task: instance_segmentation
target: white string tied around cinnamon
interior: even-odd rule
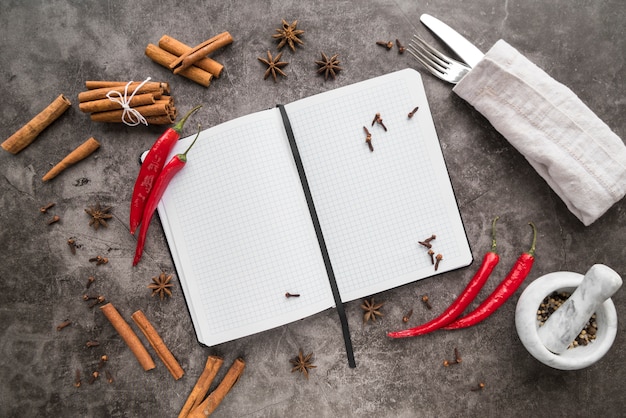
[[[105,95],[108,99],[121,105],[123,110],[122,117],[121,116],[122,122],[129,126],[136,126],[141,123],[147,126],[148,124],[147,120],[141,114],[138,110],[131,108],[129,104],[134,96],[152,77],[147,77],[142,83],[138,85],[128,98],[128,88],[133,82],[132,80],[127,83],[124,90],[124,94],[117,91],[110,91]],[[111,97],[116,94],[119,97]]]

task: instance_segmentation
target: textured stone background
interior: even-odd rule
[[[450,86],[425,73],[409,56],[383,50],[374,41],[401,38],[406,44],[414,32],[434,40],[418,20],[421,13],[433,14],[460,30],[484,52],[501,37],[578,94],[621,138],[626,138],[625,68],[624,64],[626,5],[622,0],[541,0],[321,1],[133,1],[3,0],[0,15],[0,81],[4,95],[0,107],[0,140],[8,137],[62,92],[75,104],[19,156],[0,151],[0,416],[129,417],[176,416],[211,353],[222,355],[227,366],[239,355],[248,361],[245,373],[214,416],[485,416],[586,416],[618,416],[626,406],[623,384],[626,374],[625,300],[623,289],[614,296],[620,322],[617,339],[605,359],[585,370],[566,372],[551,369],[534,360],[521,345],[514,328],[515,303],[522,290],[537,276],[562,269],[584,273],[593,263],[605,263],[624,275],[626,271],[626,201],[621,201],[591,227],[584,227],[526,162],[479,114],[451,92]],[[143,263],[131,268],[135,242],[127,230],[128,209],[139,153],[149,147],[164,127],[134,127],[93,123],[76,106],[85,80],[142,80],[146,77],[169,82],[180,112],[202,102],[206,106],[197,117],[206,128],[243,115],[409,66],[422,71],[435,124],[476,261],[489,249],[489,222],[500,214],[499,247],[502,260],[480,297],[489,294],[529,241],[528,220],[539,226],[537,261],[530,276],[516,295],[486,322],[469,329],[397,341],[386,339],[385,332],[401,325],[400,318],[409,307],[414,308],[413,325],[426,320],[445,309],[472,276],[477,265],[374,295],[385,303],[383,320],[363,327],[359,300],[346,304],[358,367],[348,369],[336,311],[331,310],[273,330],[210,348],[198,345],[176,275],[173,298],[160,302],[145,287],[160,271],[175,273],[158,220],[154,220]],[[128,320],[137,308],[146,312],[187,373],[175,382],[157,358],[157,369],[145,373],[103,315],[80,300],[89,275],[97,277],[91,291],[105,295]],[[143,55],[146,45],[167,34],[192,45],[226,30],[232,34],[236,42],[213,56],[225,65],[224,74],[207,89],[175,76]],[[285,50],[288,77],[276,83],[262,79],[264,68],[255,58],[276,47],[271,37],[282,19],[299,20],[305,45],[294,53]],[[96,154],[45,185],[39,178],[55,163],[91,135],[103,143]],[[90,374],[105,353],[116,381],[73,386],[75,368]],[[338,54],[345,70],[332,82],[315,75],[318,53]],[[84,208],[99,202],[113,207],[114,216],[107,229],[90,230]],[[300,349],[315,353],[315,368],[308,381],[290,371],[289,361]],[[441,361],[451,357],[458,346],[464,363],[444,369]],[[97,267],[87,260],[99,254],[109,258],[109,264]],[[417,296],[429,293],[434,309],[426,311]],[[72,256],[65,242],[73,235],[81,248]],[[51,215],[40,215],[39,206],[56,201]],[[74,324],[59,333],[54,327],[68,317]],[[51,227],[45,223],[53,213],[63,218]],[[93,338],[102,344],[89,350],[84,343]],[[470,391],[480,381],[487,385],[482,392]]]

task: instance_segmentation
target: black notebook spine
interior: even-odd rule
[[[336,307],[341,324],[348,359],[348,363],[351,368],[356,367],[350,333],[346,313],[341,298],[325,242],[308,183],[305,172],[289,119],[284,106],[285,105],[277,105],[280,111],[283,123],[290,145],[293,156],[298,172],[314,227],[327,273]]]

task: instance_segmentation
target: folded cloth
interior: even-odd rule
[[[587,226],[593,223],[615,203],[623,198],[626,192],[626,147],[621,139],[603,122],[568,88],[555,80],[501,39],[494,45],[480,62],[454,87],[453,91],[483,114],[490,122],[529,162],[565,203],[571,212]]]

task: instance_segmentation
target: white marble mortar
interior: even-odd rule
[[[537,317],[537,311],[544,298],[555,291],[573,293],[583,280],[583,274],[571,272],[553,272],[538,278],[529,285],[522,294],[517,304],[515,318],[518,335],[524,346],[537,360],[553,368],[563,370],[576,370],[590,366],[602,358],[611,347],[615,339],[617,331],[617,315],[615,307],[610,298],[603,302],[596,311],[597,334],[595,340],[590,344],[569,349],[560,354],[556,354],[548,350],[541,341],[538,334],[539,324]]]

